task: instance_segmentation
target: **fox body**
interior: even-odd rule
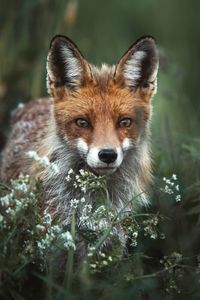
[[[143,204],[148,202],[145,195],[151,176],[151,167],[149,149],[150,124],[152,107],[151,99],[156,90],[156,86],[158,66],[158,51],[154,39],[150,37],[144,37],[135,42],[122,57],[117,65],[111,67],[104,65],[98,68],[88,63],[74,43],[69,39],[63,36],[56,36],[51,43],[47,60],[47,85],[51,98],[33,101],[24,106],[17,109],[13,115],[12,122],[12,130],[6,146],[2,154],[1,175],[2,180],[8,183],[10,179],[18,176],[20,172],[31,175],[35,174],[33,162],[27,157],[26,152],[33,149],[41,156],[47,156],[51,162],[57,163],[59,174],[54,174],[51,168],[46,168],[39,176],[46,192],[46,206],[53,215],[59,214],[63,223],[69,223],[70,199],[81,197],[80,192],[65,178],[71,168],[77,175],[81,169],[90,171],[97,175],[105,175],[111,206],[119,211],[130,199],[139,194],[138,201]],[[85,197],[87,202],[92,204],[95,200],[94,192],[86,192]]]

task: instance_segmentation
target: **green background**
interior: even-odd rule
[[[177,159],[179,167],[185,165],[179,163],[182,143],[190,143],[191,137],[198,137],[199,131],[199,68],[200,38],[198,22],[200,14],[200,2],[196,0],[170,0],[166,1],[158,0],[103,0],[99,1],[85,0],[59,0],[9,1],[0,0],[0,110],[1,146],[8,129],[9,112],[16,107],[19,102],[25,102],[31,99],[47,95],[46,88],[46,58],[50,41],[55,34],[63,34],[69,36],[76,42],[83,53],[90,62],[99,65],[103,62],[112,64],[117,62],[126,49],[139,37],[145,35],[152,35],[156,38],[160,48],[161,64],[158,82],[158,93],[154,101],[153,134],[153,142],[156,153],[160,158],[159,163],[164,164],[166,169],[177,169]]]
[[[140,246],[153,253],[153,258],[157,258],[159,252],[166,256],[175,251],[182,253],[184,257],[197,257],[200,252],[199,242],[200,200],[200,88],[200,78],[199,74],[200,66],[200,28],[199,24],[200,14],[200,1],[196,0],[103,0],[99,1],[91,0],[20,0],[0,0],[0,149],[4,144],[9,131],[9,116],[11,112],[20,103],[43,96],[47,96],[46,85],[46,58],[50,41],[55,34],[63,34],[69,36],[78,46],[84,55],[90,62],[99,65],[103,62],[115,64],[131,44],[139,37],[145,35],[151,35],[156,38],[160,52],[160,67],[158,79],[158,92],[153,101],[154,111],[152,122],[152,154],[156,188],[157,182],[162,181],[163,176],[170,177],[173,173],[177,174],[181,188],[182,201],[179,206],[171,201],[162,201],[155,195],[152,199],[152,210],[161,212],[171,220],[165,223],[164,229],[167,239],[163,242],[154,243],[141,241]],[[200,299],[199,275],[194,279],[192,275],[197,274],[191,268],[190,281],[185,277],[182,285],[188,288],[184,296],[166,296],[163,291],[159,295],[156,281],[145,281],[139,287],[145,291],[150,291],[147,297],[137,299]],[[146,264],[150,271],[157,266]],[[196,261],[192,261],[190,267],[196,266]],[[113,291],[112,299],[116,299]]]

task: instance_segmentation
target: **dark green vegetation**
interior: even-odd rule
[[[190,1],[128,0],[74,1],[14,0],[7,1],[1,0],[0,19],[0,127],[0,147],[2,147],[8,130],[8,115],[17,104],[46,94],[45,79],[45,63],[49,42],[54,34],[60,33],[70,36],[78,45],[89,61],[98,64],[104,61],[108,63],[116,63],[127,47],[140,36],[148,34],[155,36],[160,47],[161,63],[158,84],[158,93],[154,100],[154,113],[152,125],[152,133],[155,182],[153,188],[152,205],[145,213],[163,216],[158,222],[159,233],[164,233],[165,239],[159,237],[155,240],[144,234],[145,221],[150,222],[151,218],[144,217],[138,221],[141,228],[136,247],[129,249],[129,256],[123,260],[117,259],[95,274],[90,274],[83,268],[69,272],[70,260],[68,262],[65,282],[53,280],[51,269],[47,275],[39,272],[36,265],[26,268],[26,257],[22,251],[10,245],[11,252],[6,258],[1,255],[0,292],[0,299],[48,299],[128,299],[143,300],[200,299],[199,272],[200,236],[200,141],[199,132],[200,122],[199,67],[200,40],[198,19],[199,21],[200,2],[196,0]],[[163,185],[163,177],[170,177],[175,173],[178,177],[178,183],[180,187],[181,202],[176,202],[173,195],[164,194],[159,190]],[[0,250],[9,241],[1,238]],[[15,241],[20,243],[18,232]],[[6,193],[2,191],[1,197]]]

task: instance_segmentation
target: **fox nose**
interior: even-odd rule
[[[105,163],[110,164],[108,163],[113,163],[117,158],[117,154],[115,150],[113,149],[105,148],[107,149],[103,149],[99,151],[98,155],[100,160]]]

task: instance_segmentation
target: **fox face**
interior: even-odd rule
[[[54,100],[54,116],[58,134],[73,151],[77,151],[88,167],[96,174],[107,174],[115,172],[121,165],[126,158],[129,152],[136,151],[147,139],[151,114],[151,99],[156,90],[156,86],[158,66],[158,51],[153,37],[145,37],[135,42],[122,57],[116,66],[110,67],[104,65],[99,69],[88,63],[74,43],[69,39],[63,36],[56,36],[51,43],[47,61],[47,79],[48,89]]]

